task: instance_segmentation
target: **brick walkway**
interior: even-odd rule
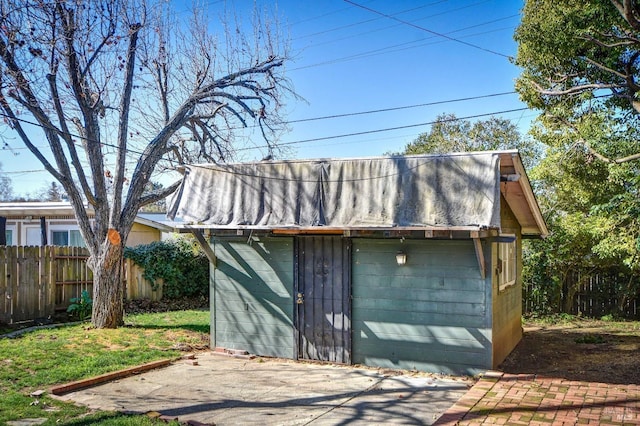
[[[433,425],[543,425],[547,426],[596,424],[601,425],[640,425],[640,386],[571,381],[559,378],[538,377],[534,375],[515,375],[498,372],[488,372],[452,407]]]

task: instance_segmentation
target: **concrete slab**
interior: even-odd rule
[[[207,353],[197,355],[197,366],[192,362],[178,361],[170,366],[60,396],[62,400],[72,401],[96,409],[138,413],[157,412],[164,416],[177,417],[180,422],[195,421],[207,424],[225,425],[232,424],[296,425],[379,424],[431,424],[463,395],[472,383],[469,379],[446,378],[424,373],[403,372],[262,358],[240,359]]]

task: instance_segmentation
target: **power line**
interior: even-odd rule
[[[328,65],[353,60],[366,58],[383,54],[393,53],[425,46],[441,43],[446,41],[436,41],[402,48],[394,49],[393,48],[417,43],[435,37],[428,37],[421,40],[413,41],[390,46],[356,54],[317,63],[289,69],[292,71],[311,68],[324,65]],[[465,38],[474,37],[508,29],[514,29],[510,26],[476,33],[463,36]],[[461,31],[469,28],[464,28],[453,32]]]
[[[48,172],[44,169],[35,169],[37,170],[33,170],[13,171],[4,171],[0,172],[0,174],[8,175],[9,174],[16,174],[16,175],[20,174],[39,173],[44,172]]]
[[[464,117],[458,117],[454,118],[407,125],[387,128],[364,131],[338,135],[334,135],[325,137],[313,138],[303,140],[279,143],[278,146],[289,146],[318,141],[335,139],[361,135],[379,133],[384,132],[431,125],[441,122],[449,122],[482,117],[503,114],[527,110],[530,108],[525,107],[507,110],[504,110],[497,112],[478,114]],[[237,151],[245,151],[260,148],[268,148],[267,144],[250,148],[238,148]]]
[[[441,122],[450,122],[483,117],[527,110],[528,108],[524,107],[515,109],[505,110],[495,112],[472,115],[463,117],[458,117],[441,120],[436,120],[427,122],[394,127],[357,132],[350,133],[295,141],[279,143],[278,146],[289,146],[302,144],[312,142],[327,140],[331,140],[349,137],[380,133],[385,132],[431,125]],[[268,148],[268,145],[258,145],[254,147],[239,148],[235,151],[246,151],[263,148]],[[2,173],[31,173],[40,172],[43,170],[30,170],[32,171],[4,172]],[[28,123],[40,127],[44,127],[39,124],[23,119],[16,118],[16,120]],[[127,152],[140,154],[142,153],[127,148]],[[103,145],[111,146],[116,149],[123,149],[114,145],[103,143]],[[0,115],[7,116],[3,112]]]
[[[292,68],[291,71],[310,68],[318,66],[334,64],[334,63],[343,62],[355,59],[361,59],[382,54],[392,53],[401,51],[435,44],[434,42],[428,43],[420,43],[438,37],[433,35],[420,39],[388,46],[335,59],[325,61],[313,64]],[[518,14],[514,14],[476,24],[460,28],[444,33],[448,35],[461,32],[475,28],[492,24],[519,16]],[[490,30],[462,36],[463,38],[474,37],[506,29],[512,29],[512,27],[506,27],[498,29]],[[316,44],[309,47],[318,47],[334,41]],[[337,39],[337,41],[352,37],[352,36]],[[357,35],[369,34],[367,33],[362,33]],[[396,26],[403,25],[398,23]]]
[[[306,38],[324,34],[360,25],[382,19],[382,17],[377,17],[340,26],[313,33],[299,36],[291,40],[294,41]],[[410,12],[432,6],[439,3],[442,3],[446,0],[440,0],[435,2],[394,13],[393,16],[404,14]],[[346,7],[345,10],[350,8]]]
[[[514,90],[509,92],[505,92],[461,98],[418,104],[404,106],[394,107],[350,113],[339,114],[294,120],[289,121],[285,124],[314,121],[362,115],[376,113],[393,111],[423,107],[450,103],[481,99],[500,96],[513,94],[517,93]]]
[[[504,92],[461,98],[418,104],[364,111],[307,118],[296,120],[287,121],[282,123],[284,125],[302,122],[306,122],[337,118],[354,116],[393,111],[429,106],[487,98],[513,94],[517,93],[514,91],[509,92]],[[13,118],[5,113],[0,112],[0,116],[15,120],[20,122],[38,127],[45,128],[45,126],[39,123],[22,118]],[[70,132],[66,135],[74,138],[83,139],[89,142],[97,142],[82,136],[74,134]],[[115,145],[104,142],[99,142],[104,146],[120,150],[121,148]],[[127,147],[127,152],[141,155],[143,151],[138,151]],[[49,129],[59,132],[59,129],[52,127]],[[258,146],[253,148],[242,148],[244,150],[259,148]],[[29,149],[26,147],[21,147],[15,149]],[[47,148],[48,146],[43,147]]]
[[[350,0],[342,0],[352,5],[396,21],[401,23],[412,27],[435,35],[446,39],[452,41],[499,56],[509,59],[512,59],[512,57],[508,55],[467,42],[426,28],[412,23],[411,22],[402,20],[394,16],[380,12],[376,10],[354,2]]]
[[[331,40],[325,41],[321,43],[315,43],[308,47],[313,48],[355,37],[364,36],[404,25],[402,23],[385,26],[383,27],[345,36]],[[418,18],[413,21],[414,22],[422,21],[428,19],[458,11],[476,6],[483,3],[485,3],[489,0],[486,0],[452,9]],[[384,18],[380,17],[375,20]],[[455,32],[460,30],[456,30]]]

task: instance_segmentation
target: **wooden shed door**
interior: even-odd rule
[[[297,309],[298,359],[313,360],[351,364],[351,240],[339,237],[297,237],[296,242],[296,291],[294,299]]]

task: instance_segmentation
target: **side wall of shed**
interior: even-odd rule
[[[213,270],[210,292],[212,309],[211,314],[211,346],[229,349],[239,349],[262,355],[289,358],[295,358],[294,346],[293,311],[293,290],[294,286],[293,265],[293,238],[267,238],[251,239],[249,245],[247,237],[237,239],[213,239],[212,246],[217,257],[217,267]]]
[[[491,274],[482,279],[472,240],[388,240],[354,239],[352,279],[353,297],[352,305],[353,327],[353,362],[376,366],[460,374],[474,374],[492,367],[491,330]],[[408,256],[407,265],[397,266],[395,256],[400,249]],[[490,256],[490,249],[485,247],[486,256]]]
[[[498,265],[498,243],[492,243],[492,252],[491,271],[493,291],[492,309],[493,315],[493,345],[492,368],[496,368],[504,360],[520,341],[523,334],[522,323],[522,239],[519,224],[505,200],[501,197],[501,225],[503,233],[516,235],[516,284],[499,291],[499,282],[496,270]]]

